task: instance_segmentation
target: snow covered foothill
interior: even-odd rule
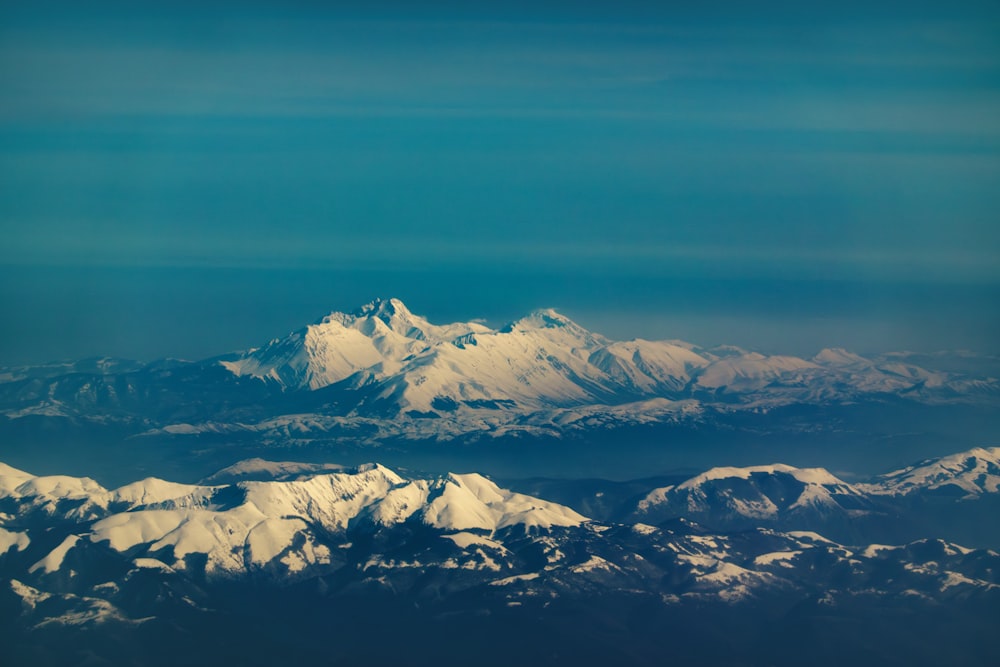
[[[841,515],[847,518],[868,502],[864,492],[821,468],[798,468],[781,463],[763,466],[735,467],[717,467],[697,475],[679,484],[653,489],[636,504],[636,516],[666,518],[686,516],[718,525],[727,525],[734,521],[776,522],[798,517]]]
[[[861,486],[866,492],[874,494],[896,495],[940,491],[955,491],[967,498],[1000,492],[1000,447],[978,447],[964,452],[927,460],[880,476],[871,483]]]
[[[107,623],[136,623],[180,609],[190,614],[213,608],[213,591],[261,590],[264,586],[308,595],[315,590],[330,605],[337,596],[366,591],[418,601],[421,609],[473,600],[478,609],[511,604],[537,607],[551,601],[625,595],[671,605],[754,605],[757,601],[821,599],[834,606],[859,595],[889,600],[921,598],[931,605],[958,598],[994,606],[1000,591],[1000,557],[993,551],[971,549],[943,540],[841,543],[818,532],[761,526],[714,532],[686,521],[628,524],[595,522],[562,505],[503,488],[477,472],[415,477],[375,463],[323,472],[257,462],[250,468],[291,475],[291,479],[245,480],[216,485],[182,485],[152,478],[111,491],[95,490],[91,506],[106,513],[95,521],[76,514],[6,514],[0,532],[0,559],[12,593],[21,600],[19,622],[26,627],[91,626]],[[705,499],[728,509],[726,494],[711,495],[709,488],[759,490],[782,512],[802,511],[823,491],[835,499],[849,492],[842,480],[824,470],[777,465],[716,468],[664,489],[690,494],[703,490]],[[121,504],[100,500],[116,493]],[[24,482],[31,475],[7,472]],[[58,488],[84,488],[67,482]]]

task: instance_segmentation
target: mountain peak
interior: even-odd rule
[[[805,484],[814,484],[835,486],[847,484],[822,468],[801,468],[779,463],[774,464],[743,467],[716,467],[702,473],[682,483],[677,487],[682,489],[695,488],[703,484],[721,481],[727,481],[736,479],[749,480],[756,476],[764,477],[779,475],[788,475]]]
[[[546,308],[533,311],[528,315],[509,324],[504,330],[511,331],[515,329],[529,330],[536,329],[553,329],[568,328],[583,329],[569,318],[551,308]]]
[[[549,337],[554,336],[565,344],[575,347],[592,348],[610,343],[607,339],[586,329],[564,315],[551,308],[536,310],[524,317],[509,324],[500,331],[506,333],[520,332],[524,333],[537,332],[544,332],[544,336]]]
[[[870,365],[869,361],[861,356],[842,348],[825,348],[813,357],[812,361],[821,364],[846,365]]]
[[[363,306],[354,313],[357,317],[373,316],[385,320],[391,319],[394,315],[402,317],[412,316],[412,314],[402,301],[396,298],[376,298],[375,300]]]
[[[826,350],[813,363],[796,357],[762,355],[735,348],[712,348],[709,352],[686,344],[640,341],[617,343],[586,329],[553,308],[538,309],[496,331],[476,321],[436,324],[412,312],[397,298],[378,298],[353,311],[332,313],[318,322],[257,349],[217,362],[237,376],[254,376],[285,391],[315,390],[353,378],[343,388],[351,398],[336,409],[352,419],[389,414],[412,415],[416,418],[455,417],[459,407],[510,411],[511,415],[539,409],[623,404],[636,400],[708,400],[726,394],[725,403],[753,406],[850,399],[861,393],[907,392],[917,398],[940,387],[958,396],[970,390],[963,384],[951,384],[951,378],[907,366],[885,370],[839,349]],[[996,381],[984,381],[975,391],[996,392]]]
[[[874,487],[880,487],[882,493],[888,493],[904,495],[916,491],[928,491],[953,489],[964,493],[966,497],[974,497],[986,492],[1000,492],[1000,447],[984,448],[978,447],[967,451],[923,461],[917,464],[880,476]]]

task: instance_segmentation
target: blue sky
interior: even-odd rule
[[[560,306],[591,327],[617,336],[682,337],[804,351],[834,342],[871,348],[967,346],[997,352],[1000,267],[1000,12],[991,3],[837,3],[836,8],[726,3],[650,8],[647,4],[513,3],[367,3],[365,7],[293,2],[131,7],[124,3],[46,3],[0,9],[0,306],[17,321],[0,332],[0,364],[89,353],[198,356],[256,342],[336,308],[348,308],[388,292],[432,316],[504,318],[535,307]],[[76,322],[74,341],[43,333],[67,316]]]

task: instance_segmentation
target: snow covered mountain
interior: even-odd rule
[[[774,464],[619,482],[568,479],[576,462],[598,471],[647,448],[648,460],[700,470],[726,460],[715,446],[723,433],[744,450],[746,438],[791,434],[791,445],[823,456],[833,432],[850,442],[871,431],[877,443],[898,424],[930,440],[942,416],[994,416],[1000,395],[997,380],[977,375],[974,361],[962,357],[968,372],[949,372],[944,357],[928,370],[903,353],[870,359],[834,348],[807,359],[723,347],[707,349],[679,341],[610,341],[550,309],[496,329],[480,323],[433,324],[389,298],[323,320],[252,350],[194,362],[166,360],[144,365],[107,359],[0,371],[0,455],[18,466],[0,465],[0,642],[12,664],[142,664],[250,664],[401,664],[393,646],[406,646],[407,664],[452,664],[466,636],[478,663],[504,665],[537,655],[539,664],[660,664],[667,653],[683,664],[801,664],[803,646],[845,646],[825,629],[850,627],[856,653],[832,654],[827,664],[864,664],[862,649],[897,636],[879,662],[907,664],[931,654],[940,663],[954,662],[938,629],[958,626],[976,639],[958,662],[989,665],[996,608],[1000,608],[1000,536],[991,519],[1000,508],[1000,450],[985,448],[928,460],[858,484],[847,474]],[[442,470],[478,468],[472,456],[492,443],[522,476],[521,455],[547,457],[562,477],[555,497],[538,481],[496,483],[482,474],[412,474],[400,465]],[[86,476],[29,474],[19,468],[88,474],[116,484],[155,472],[189,484],[152,477],[110,488]],[[712,462],[694,465],[675,462],[684,449],[711,452]],[[394,466],[323,464],[326,455],[343,463],[379,459]],[[789,637],[802,637],[803,644],[774,659]],[[309,463],[269,461],[298,451]]]
[[[278,382],[284,390],[319,389],[348,379],[353,385],[378,384],[379,389],[370,402],[388,401],[400,411],[447,412],[466,406],[488,406],[530,407],[578,405],[598,402],[596,398],[613,394],[604,374],[589,362],[589,356],[610,342],[589,332],[552,310],[540,311],[496,331],[476,323],[436,326],[409,312],[399,299],[374,301],[352,314],[334,313],[303,330],[274,341],[235,360],[219,362],[236,375],[249,375]]]
[[[893,495],[926,494],[956,495],[965,498],[972,498],[1000,491],[1000,447],[976,448],[965,452],[927,460],[881,476],[874,483],[861,486],[868,493]]]
[[[221,364],[237,376],[252,376],[277,383],[285,390],[318,389],[349,380],[356,386],[375,383],[380,387],[374,400],[388,400],[402,412],[410,410],[440,414],[462,408],[495,405],[522,409],[626,402],[634,398],[658,396],[676,399],[707,394],[753,394],[768,389],[767,395],[753,397],[750,402],[829,399],[854,393],[904,392],[942,389],[955,379],[945,373],[928,371],[897,361],[879,363],[842,350],[824,350],[810,361],[787,356],[767,356],[730,347],[709,351],[681,341],[644,341],[614,342],[590,332],[552,309],[537,311],[496,331],[476,322],[437,326],[411,313],[399,299],[377,300],[352,313],[333,313],[316,324]]]
[[[490,331],[486,327],[474,323],[436,326],[413,314],[398,299],[376,300],[353,313],[332,313],[316,323],[230,361],[219,362],[236,375],[247,375],[272,380],[285,389],[317,389],[342,381],[363,370],[374,376],[387,377],[398,373],[404,365],[403,361],[442,345],[471,339],[476,334]]]
[[[918,368],[899,355],[870,360],[839,349],[824,350],[811,359],[765,355],[732,347],[705,349],[682,341],[610,341],[552,310],[540,310],[496,330],[477,322],[436,325],[411,312],[397,299],[375,300],[352,313],[332,313],[314,324],[253,350],[196,362],[161,361],[144,366],[110,361],[0,372],[0,427],[19,432],[30,420],[84,424],[88,428],[112,428],[129,436],[177,437],[202,436],[285,444],[322,440],[362,442],[496,439],[510,435],[551,436],[653,424],[725,424],[795,406],[830,409],[868,403],[910,406],[971,406],[992,411],[1000,399],[1000,384],[996,379]],[[820,428],[824,422],[813,420],[809,428]]]
[[[380,640],[388,626],[414,647],[454,638],[455,623],[471,632],[484,617],[489,636],[504,628],[538,628],[523,635],[527,644],[567,651],[566,635],[596,651],[628,639],[639,664],[652,664],[668,643],[676,651],[698,627],[746,628],[750,617],[784,636],[790,617],[815,616],[847,623],[897,610],[906,617],[945,610],[951,619],[961,618],[967,637],[980,637],[1000,602],[1000,555],[988,549],[970,549],[947,540],[843,542],[813,530],[788,528],[789,522],[815,527],[844,516],[850,519],[874,497],[890,502],[907,497],[847,483],[823,470],[780,465],[714,469],[646,495],[640,504],[641,521],[607,522],[590,520],[567,506],[504,489],[477,473],[425,476],[402,474],[375,463],[351,468],[329,464],[278,463],[255,459],[231,466],[196,485],[149,478],[110,490],[88,478],[34,475],[0,463],[0,624],[10,647],[34,647],[29,654],[14,653],[22,663],[81,637],[98,651],[127,651],[127,656],[106,655],[118,663],[159,645],[164,664],[179,661],[205,664],[223,659],[200,648],[257,627],[268,637],[292,637],[319,622],[328,634],[354,616],[362,623],[322,649],[325,653]],[[621,618],[649,619],[634,636],[613,631]],[[272,661],[289,650],[285,644],[265,655],[254,649],[240,659]],[[951,458],[963,462],[995,451],[973,450]],[[911,642],[914,630],[906,623],[891,630]],[[199,646],[196,657],[177,653],[184,646]],[[655,515],[666,504],[681,514]],[[389,664],[391,657],[368,658],[369,663]],[[727,640],[748,651],[737,633]],[[310,644],[296,648],[317,659]],[[719,517],[729,520],[732,529],[720,528]],[[982,494],[1000,495],[987,483]],[[565,659],[580,665],[585,655]]]
[[[245,481],[221,485],[187,485],[151,478],[109,491],[87,478],[39,477],[5,466],[0,473],[0,571],[34,623],[82,624],[138,620],[127,589],[155,584],[168,590],[248,579],[284,587],[300,581],[322,579],[326,585],[350,590],[359,585],[422,597],[433,580],[437,596],[475,589],[511,604],[600,590],[662,590],[664,604],[682,604],[685,599],[742,603],[777,594],[823,590],[835,579],[839,588],[881,595],[904,595],[912,589],[937,598],[955,593],[1000,596],[1000,588],[987,567],[1000,566],[1000,556],[939,541],[897,546],[845,547],[809,531],[778,532],[761,526],[735,533],[708,533],[690,522],[600,524],[564,506],[505,490],[478,474],[425,478],[404,477],[378,464],[335,472],[305,473],[283,481]],[[850,486],[825,472],[780,466],[711,470],[676,487],[651,493],[644,507],[679,492],[695,518],[712,508],[767,520],[777,511],[774,480],[795,480],[799,494],[781,500],[788,511],[810,504],[828,510],[842,506],[835,498],[857,496]],[[760,500],[755,504],[719,490],[725,481],[749,483]],[[908,571],[904,581],[879,579],[889,560]],[[43,601],[59,598],[56,618],[41,613]],[[142,613],[163,613],[155,605]]]
[[[821,468],[803,469],[781,464],[767,466],[714,468],[676,485],[657,488],[645,496],[637,505],[636,515],[647,520],[661,520],[682,516],[722,529],[738,529],[761,525],[827,525],[836,522],[846,525],[853,519],[874,510],[872,504],[864,493]]]
[[[876,539],[912,539],[934,535],[980,544],[993,544],[1000,535],[991,523],[981,521],[1000,507],[999,448],[975,448],[964,452],[925,461],[866,481],[849,483],[820,468],[798,468],[782,464],[745,467],[718,467],[672,484],[653,488],[626,502],[622,509],[607,516],[651,523],[691,519],[713,530],[746,530],[763,526],[783,531],[811,530],[842,542],[856,543]]]
[[[309,566],[329,565],[332,553],[323,541],[350,531],[375,531],[411,521],[444,532],[472,531],[490,535],[503,530],[535,531],[582,524],[587,520],[569,508],[504,490],[478,474],[454,474],[432,479],[406,479],[378,464],[338,472],[306,473],[285,481],[247,481],[215,486],[177,484],[152,477],[109,491],[90,479],[59,476],[40,477],[0,464],[0,500],[13,505],[17,522],[40,516],[48,520],[91,522],[87,534],[69,536],[36,565],[49,572],[59,569],[67,553],[84,543],[104,543],[115,551],[163,561],[166,567],[184,570],[190,553],[203,555],[204,574],[240,573],[270,566],[288,574]],[[16,546],[29,536],[8,532],[6,542]],[[284,473],[291,465],[275,465],[274,470]]]

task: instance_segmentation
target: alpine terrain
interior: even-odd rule
[[[335,312],[312,324],[254,349],[199,361],[163,360],[145,363],[106,359],[0,370],[0,432],[10,444],[9,460],[31,467],[46,464],[37,447],[39,436],[58,449],[68,442],[128,442],[113,450],[117,461],[129,456],[139,468],[174,459],[205,474],[253,454],[273,459],[275,447],[300,458],[303,444],[328,450],[321,458],[368,460],[373,446],[404,454],[403,463],[425,464],[412,456],[456,454],[451,460],[467,461],[478,452],[508,451],[510,442],[570,443],[566,452],[552,447],[533,448],[522,463],[538,458],[539,471],[564,470],[568,460],[599,439],[633,444],[631,454],[609,461],[605,443],[587,453],[616,475],[634,476],[647,464],[638,447],[661,453],[663,441],[725,441],[728,455],[747,458],[736,450],[761,441],[768,448],[753,455],[788,459],[788,448],[832,438],[840,453],[863,449],[868,461],[875,442],[886,457],[875,465],[903,464],[915,452],[940,455],[944,430],[955,445],[993,432],[1000,402],[1000,381],[988,374],[969,374],[967,358],[952,371],[943,358],[934,370],[911,364],[904,352],[866,358],[841,349],[824,349],[811,358],[761,354],[732,347],[704,348],[680,341],[613,341],[587,330],[554,310],[541,310],[494,330],[477,322],[436,325],[411,312],[397,299],[376,300],[350,313]],[[895,437],[908,437],[906,459],[883,446],[887,427]],[[705,466],[695,450],[684,464]],[[79,463],[72,450],[60,457],[74,467]],[[830,459],[823,463],[841,466],[852,461]],[[126,482],[117,470],[100,471]],[[188,455],[209,449],[212,457]]]
[[[983,665],[1000,656],[989,634],[1000,610],[1000,554],[928,535],[884,542],[886,522],[870,521],[866,540],[832,539],[854,520],[896,518],[913,511],[912,496],[959,489],[946,498],[954,514],[984,513],[973,504],[998,496],[1000,449],[975,449],[851,485],[822,470],[779,465],[713,469],[642,496],[620,520],[594,520],[567,506],[508,490],[479,474],[414,475],[375,464],[353,467],[249,460],[229,467],[194,485],[149,478],[109,490],[87,477],[39,476],[0,464],[0,616],[16,660],[61,665],[83,659],[134,663],[138,645],[156,645],[138,664],[207,663],[226,658],[257,664],[289,658],[383,663],[399,649],[409,664],[427,664],[459,654],[465,642],[483,642],[483,632],[500,633],[495,652],[476,662],[654,664],[665,657],[732,664],[797,664],[805,643],[830,641],[832,629],[862,621],[851,640],[830,648],[816,664],[930,664],[929,659]],[[943,643],[954,623],[962,623],[965,641],[957,646]],[[753,635],[731,635],[737,617]],[[322,624],[327,641],[304,640]],[[262,638],[251,631],[262,624],[269,628]],[[385,633],[406,644],[384,644]]]
[[[993,634],[1000,617],[1000,449],[988,445],[999,424],[1000,388],[990,362],[961,353],[917,356],[901,351],[865,357],[842,349],[825,349],[808,359],[673,341],[613,341],[547,309],[494,329],[479,322],[436,325],[389,298],[326,318],[255,348],[198,361],[90,359],[0,370],[0,630],[5,665],[399,664],[564,665],[994,665],[1000,658]]]

